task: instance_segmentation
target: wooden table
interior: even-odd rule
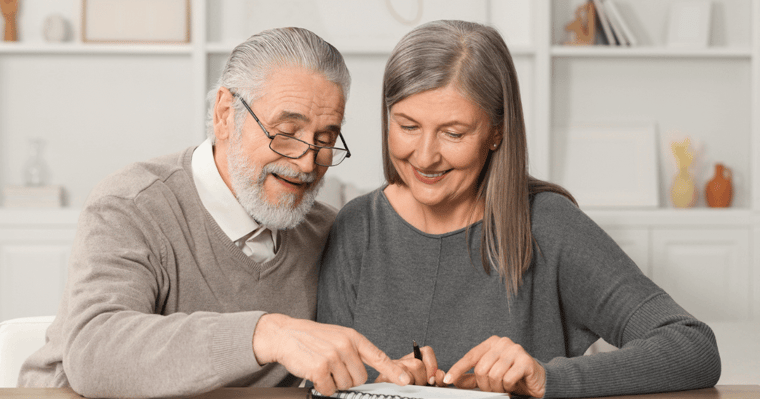
[[[669,393],[641,395],[619,396],[613,398],[617,399],[760,399],[760,385],[721,385],[713,388]],[[304,388],[222,388],[205,394],[193,397],[199,399],[241,399],[245,398],[280,399],[307,399],[309,390]],[[12,398],[69,399],[76,399],[83,398],[67,388],[0,388],[0,398]]]

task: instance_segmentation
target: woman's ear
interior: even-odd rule
[[[216,100],[213,112],[213,124],[216,141],[228,139],[234,130],[234,110],[232,104],[234,97],[230,91],[230,90],[221,86],[217,92]]]
[[[496,151],[494,150],[498,149],[501,144],[503,137],[503,127],[499,126],[495,128],[492,134],[491,139],[490,149]]]

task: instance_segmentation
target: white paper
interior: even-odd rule
[[[355,387],[350,389],[351,392],[361,392],[372,395],[385,395],[396,396],[404,398],[427,399],[485,399],[498,398],[500,399],[509,398],[509,394],[504,394],[474,390],[468,390],[453,388],[434,387],[415,385],[400,386],[390,383],[370,383]],[[349,397],[351,396],[341,396],[340,392],[331,396],[335,398]],[[348,395],[344,392],[343,395]]]

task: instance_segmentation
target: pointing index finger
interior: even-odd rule
[[[364,363],[372,367],[382,375],[383,374],[391,378],[394,383],[404,386],[411,382],[411,376],[403,369],[397,365],[382,351],[374,345],[362,335],[358,335],[358,340],[356,346],[360,357]]]
[[[443,381],[446,384],[451,384],[458,380],[462,375],[475,366],[482,357],[489,349],[489,345],[486,345],[485,341],[470,350],[450,368]]]

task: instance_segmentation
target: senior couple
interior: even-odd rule
[[[504,40],[490,27],[464,21],[438,21],[419,26],[400,40],[387,61],[382,88],[382,154],[386,184],[346,205],[339,213],[314,200],[325,172],[351,155],[341,129],[351,79],[340,52],[307,29],[287,28],[259,32],[234,49],[215,88],[209,93],[208,139],[195,148],[126,167],[95,186],[80,216],[65,294],[44,346],[27,360],[20,373],[19,386],[69,387],[90,397],[149,397],[193,395],[224,386],[296,386],[305,378],[325,395],[370,381],[448,386],[542,397],[578,397],[680,390],[713,386],[720,376],[720,360],[713,333],[643,275],[617,245],[577,207],[568,191],[528,175],[526,135],[516,71]],[[581,356],[600,337],[622,349],[614,352]],[[411,355],[412,339],[422,344],[423,362]]]

